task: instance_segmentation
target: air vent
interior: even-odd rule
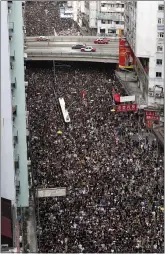
[[[151,91],[148,93],[149,97],[154,97],[154,92],[152,91],[151,93]]]

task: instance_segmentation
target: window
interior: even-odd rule
[[[158,24],[164,24],[164,19],[162,18],[158,18]]]
[[[124,8],[124,4],[121,4],[121,7]]]
[[[112,20],[108,20],[108,24],[112,24]]]
[[[157,78],[161,78],[162,77],[162,73],[160,72],[156,72],[156,76]]]
[[[164,36],[164,32],[158,32],[158,38],[163,38]]]
[[[157,59],[156,62],[157,65],[162,65],[162,59]]]
[[[101,7],[105,7],[105,4],[103,3],[102,2]]]
[[[158,24],[161,24],[161,18],[158,18]]]
[[[100,23],[105,24],[105,21],[103,20],[100,21],[102,22]]]
[[[157,52],[162,52],[163,50],[163,46],[157,46]]]
[[[159,11],[163,11],[164,9],[164,5],[158,5],[158,9]]]

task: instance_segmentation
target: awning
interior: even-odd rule
[[[11,220],[3,216],[1,218],[1,232],[2,236],[9,237],[7,238],[12,238],[12,229]]]

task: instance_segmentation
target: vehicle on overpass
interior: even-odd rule
[[[97,39],[102,40],[107,40],[109,43],[110,39],[111,38],[104,37],[100,37]]]
[[[88,46],[84,48],[81,48],[81,52],[96,52],[96,48],[93,48],[92,46]]]
[[[38,41],[49,41],[49,38],[48,38],[44,36],[40,36],[35,39]]]
[[[73,49],[77,49],[86,48],[86,44],[75,44],[77,45],[73,45],[72,48]]]
[[[97,39],[93,41],[95,42],[93,43],[98,44],[108,44],[108,40],[106,39]]]

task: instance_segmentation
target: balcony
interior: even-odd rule
[[[16,135],[14,135],[13,139],[14,145],[14,149],[17,143],[18,145],[18,130]]]
[[[159,24],[157,26],[157,30],[160,31],[164,31],[164,25],[162,24],[163,25]]]
[[[101,7],[101,12],[115,12],[124,13],[124,8],[115,6],[116,7],[111,7],[107,6],[105,7]]]
[[[14,22],[9,22],[9,32],[13,32],[14,30]]]
[[[12,112],[15,117],[17,114],[17,105],[16,105],[12,107]]]
[[[13,37],[14,36],[9,35],[9,41],[12,41]]]
[[[16,77],[13,81],[12,79],[11,85],[12,89],[16,88]]]
[[[10,52],[10,61],[14,61],[15,59],[15,51],[11,51],[13,52]]]
[[[120,15],[115,15],[111,13],[107,13],[99,12],[97,16],[97,19],[100,20],[107,20],[120,21],[124,21],[124,17]]]
[[[18,169],[19,169],[19,156],[17,155],[14,161],[15,171]]]
[[[20,192],[20,181],[16,179],[15,181],[16,189],[16,195],[18,196]]]
[[[11,61],[10,63],[10,69],[13,70],[14,69],[14,65]]]

